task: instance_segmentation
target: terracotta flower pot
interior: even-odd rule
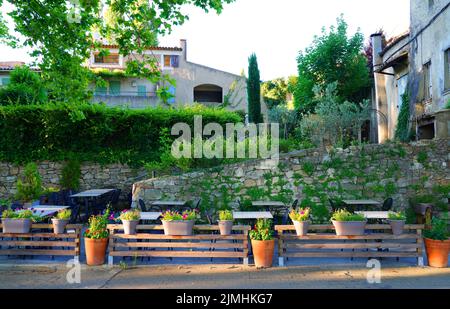
[[[293,221],[295,229],[296,229],[297,235],[298,236],[305,236],[308,234],[309,222],[310,221],[302,221],[304,222],[298,221]]]
[[[69,222],[69,220],[64,220],[60,219],[52,218],[52,222],[55,235],[56,234],[64,234],[65,230],[66,227]]]
[[[193,233],[193,227],[195,223],[195,221],[193,220],[179,221],[168,221],[162,220],[165,235],[168,236],[191,236]]]
[[[273,258],[274,252],[274,240],[262,241],[255,240],[251,240],[253,255],[254,255],[255,265],[258,268],[268,268],[272,267]]]
[[[232,230],[233,226],[233,221],[231,220],[227,221],[220,221],[218,222],[220,233],[223,236],[231,235]]]
[[[365,233],[365,226],[367,221],[335,221],[333,220],[332,222],[335,228],[337,237],[338,236],[357,236],[364,235]]]
[[[448,258],[450,247],[450,239],[442,241],[425,238],[424,237],[426,250],[428,261],[429,266],[439,268],[444,268],[448,267]]]
[[[137,233],[136,230],[138,223],[139,225],[139,220],[130,221],[128,220],[122,220],[124,230],[124,234],[127,235],[134,235]]]
[[[86,253],[87,265],[94,266],[96,266],[104,264],[105,257],[106,253],[106,250],[108,242],[108,238],[100,239],[94,239],[86,238],[85,236],[85,249]]]
[[[31,219],[13,219],[4,218],[2,221],[3,229],[3,233],[29,233],[32,225],[32,223]]]
[[[395,235],[401,235],[403,232],[405,224],[405,220],[389,220],[390,225],[392,229],[392,234]]]

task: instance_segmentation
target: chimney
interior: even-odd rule
[[[182,49],[183,56],[185,61],[187,61],[187,40],[185,39],[181,39],[180,42],[180,46]]]
[[[381,57],[380,54],[382,52],[383,48],[382,37],[382,33],[376,33],[371,35],[371,39],[373,51],[373,67],[375,71],[379,66],[381,66],[383,62]]]

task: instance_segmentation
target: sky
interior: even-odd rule
[[[256,53],[262,80],[268,80],[297,74],[296,58],[299,52],[310,45],[315,35],[319,35],[322,28],[335,24],[338,16],[342,13],[349,26],[349,32],[353,35],[359,28],[368,41],[370,35],[383,27],[388,37],[395,36],[407,30],[409,25],[409,0],[379,0],[375,1],[363,0],[236,0],[233,4],[226,4],[222,14],[218,15],[214,12],[206,13],[199,8],[188,6],[182,10],[189,15],[189,19],[184,25],[176,27],[169,36],[159,38],[161,46],[179,46],[179,39],[187,39],[189,61],[237,74],[247,70],[248,58],[252,52]],[[26,49],[16,50],[0,45],[0,61],[18,60],[27,62],[31,60]]]

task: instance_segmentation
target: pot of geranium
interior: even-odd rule
[[[109,233],[107,227],[109,215],[109,208],[103,215],[91,216],[89,219],[89,226],[84,235],[87,265],[92,266],[102,265],[104,263],[108,241]]]
[[[351,213],[344,209],[340,209],[333,213],[331,220],[335,228],[336,234],[338,236],[357,236],[365,234],[365,226],[368,220],[362,215]]]
[[[309,221],[308,221],[310,213],[310,208],[299,208],[298,210],[294,210],[294,209],[290,212],[289,216],[293,222],[294,226],[296,230],[297,236],[304,236],[308,234]]]
[[[406,220],[406,216],[403,212],[399,212],[397,213],[389,213],[388,216],[388,221],[391,227],[393,236],[394,235],[401,235],[403,232]]]
[[[448,266],[448,258],[450,247],[450,236],[448,232],[446,220],[435,217],[432,220],[430,229],[424,231],[424,239],[427,257],[429,266],[434,267],[440,268],[444,268]]]
[[[8,209],[2,212],[2,217],[3,233],[29,233],[33,222],[36,222],[40,220],[39,216],[34,215],[32,211],[27,209],[23,209],[15,211],[11,210],[12,209]]]
[[[219,219],[218,224],[219,226],[220,234],[224,236],[231,235],[232,230],[233,226],[233,222],[234,218],[233,217],[233,213],[229,210],[222,210],[224,211],[219,211]]]
[[[250,236],[254,258],[256,268],[268,268],[272,267],[273,258],[274,252],[274,244],[273,231],[271,225],[272,225],[272,221],[268,219],[258,219],[254,229],[250,231]]]
[[[63,209],[58,212],[55,217],[51,219],[55,235],[56,234],[64,234],[65,230],[66,227],[69,222],[71,215],[71,210],[69,209]]]
[[[182,213],[175,211],[168,211],[162,214],[162,220],[165,236],[189,236],[193,234],[193,229],[197,216],[197,212],[194,210],[190,211],[185,211]]]
[[[120,216],[119,217],[119,218],[122,222],[124,230],[124,234],[127,235],[134,235],[137,233],[136,230],[138,224],[141,217],[140,211],[137,209],[133,209],[131,210],[126,210],[122,211]]]

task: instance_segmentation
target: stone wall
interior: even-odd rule
[[[117,188],[122,189],[123,193],[122,197],[126,196],[131,190],[133,183],[145,177],[146,173],[143,169],[139,170],[133,169],[125,165],[118,164],[102,165],[90,163],[84,163],[81,167],[81,190],[97,188]],[[19,166],[15,164],[0,162],[0,198],[12,198],[16,192],[16,184],[18,177],[23,174],[24,166]],[[39,172],[42,178],[44,187],[59,188],[62,167],[62,163],[43,161],[38,164]]]
[[[408,197],[416,193],[430,192],[435,185],[450,185],[450,156],[449,152],[450,140],[436,140],[410,144],[389,143],[381,145],[370,145],[343,150],[339,149],[329,151],[317,149],[299,151],[281,156],[278,162],[273,160],[257,160],[181,175],[147,180],[135,183],[133,187],[133,202],[142,199],[147,203],[158,199],[193,200],[198,198],[207,199],[208,206],[215,207],[229,204],[237,198],[244,199],[272,199],[285,201],[290,204],[295,198],[305,205],[315,205],[318,213],[329,207],[328,197],[355,198],[372,198],[382,200],[391,195],[394,199],[394,208],[398,209],[406,207]]]

